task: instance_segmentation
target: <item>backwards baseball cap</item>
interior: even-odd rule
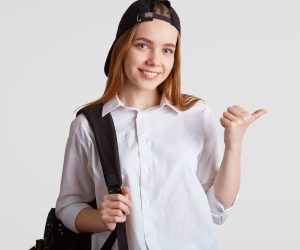
[[[107,77],[109,73],[110,61],[113,48],[117,40],[123,33],[136,24],[142,22],[147,21],[151,21],[155,18],[168,22],[172,25],[181,33],[180,20],[176,12],[171,6],[170,1],[164,0],[138,0],[131,4],[125,12],[122,17],[119,23],[117,32],[116,37],[110,49],[106,60],[104,70]],[[162,2],[169,8],[171,14],[171,18],[155,13],[153,13],[153,9],[155,4]]]

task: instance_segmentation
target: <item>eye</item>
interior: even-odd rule
[[[147,46],[149,49],[149,46],[143,43],[139,43],[135,45],[137,46],[136,47],[142,48],[146,48],[142,46]]]
[[[173,54],[175,52],[171,49],[167,48],[163,50],[168,54]]]

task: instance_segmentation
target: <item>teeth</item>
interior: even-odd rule
[[[146,71],[143,71],[143,73],[149,76],[152,76],[153,77],[157,75],[158,73]]]

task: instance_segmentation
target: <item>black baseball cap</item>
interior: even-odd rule
[[[123,33],[136,24],[142,22],[147,21],[151,21],[155,18],[168,22],[172,25],[181,33],[180,20],[175,10],[171,6],[170,1],[164,0],[138,0],[131,4],[125,12],[122,17],[119,23],[117,32],[116,37],[109,51],[108,55],[106,59],[104,70],[107,77],[109,73],[110,60],[113,48],[117,40]],[[160,3],[158,2],[163,2],[170,10],[171,18],[164,16],[159,14],[153,13],[153,9],[156,3]]]

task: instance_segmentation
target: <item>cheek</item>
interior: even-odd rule
[[[141,55],[140,55],[137,53],[132,49],[130,49],[127,54],[124,61],[125,65],[126,68],[128,69],[133,66],[137,66],[138,65],[140,60],[141,60]]]
[[[125,73],[127,76],[127,77],[131,78],[130,77],[133,73],[133,68],[135,64],[135,63],[132,56],[129,54],[128,53],[124,60],[124,69]]]
[[[165,67],[167,73],[169,74],[171,71],[173,67],[174,63],[174,58],[166,62]]]

